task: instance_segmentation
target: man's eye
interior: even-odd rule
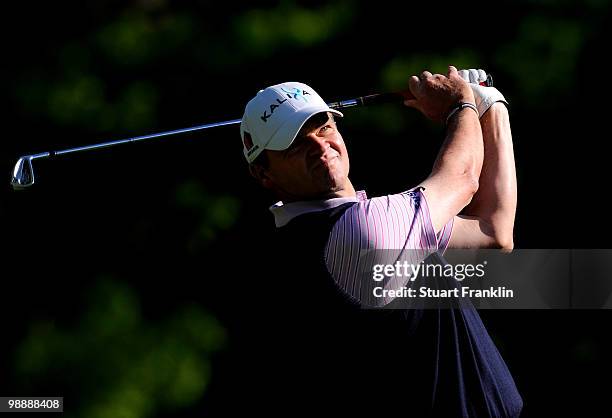
[[[322,134],[326,133],[333,127],[330,125],[325,125],[319,129],[319,133]]]

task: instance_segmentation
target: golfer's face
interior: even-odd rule
[[[306,123],[290,147],[283,151],[269,151],[269,174],[275,184],[284,194],[296,199],[309,199],[321,197],[328,197],[345,188],[348,182],[349,162],[346,147],[334,121],[328,116],[326,121],[314,124],[310,121]]]

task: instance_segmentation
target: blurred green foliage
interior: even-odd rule
[[[241,206],[239,201],[236,197],[228,195],[213,195],[205,189],[201,183],[195,180],[183,183],[178,186],[176,192],[176,202],[179,208],[192,214],[197,219],[195,227],[187,245],[188,250],[193,254],[197,253],[212,243],[219,233],[226,231],[233,226],[238,218]]]
[[[178,49],[192,38],[195,25],[193,17],[184,13],[165,14],[158,18],[148,11],[129,8],[117,18],[93,30],[89,35],[77,40],[69,41],[58,51],[55,70],[35,68],[25,72],[17,82],[15,93],[20,104],[30,112],[44,115],[57,125],[83,128],[89,131],[104,132],[118,129],[135,131],[151,128],[155,124],[158,102],[158,89],[149,77],[140,77],[123,85],[118,93],[109,91],[104,70],[110,70],[119,72],[140,70],[161,60],[168,59]],[[100,62],[105,63],[100,69],[95,66]]]
[[[184,10],[169,11],[171,6],[165,2],[146,2],[130,4],[113,18],[92,29],[88,35],[76,40],[70,40],[58,51],[56,65],[51,71],[38,69],[27,71],[17,81],[15,91],[18,101],[27,111],[37,113],[62,126],[72,126],[99,132],[118,130],[136,131],[154,128],[158,117],[160,98],[159,86],[150,70],[171,64],[174,59],[192,60],[209,69],[223,72],[244,70],[254,60],[262,63],[281,53],[307,54],[317,46],[324,47],[358,29],[365,9],[358,1],[342,0],[308,8],[293,1],[282,1],[275,6],[256,8],[238,7],[227,25],[218,24],[214,15],[198,16]],[[570,10],[573,2],[533,1],[540,8],[524,16],[505,42],[495,45],[490,62],[495,63],[513,83],[515,89],[511,98],[526,106],[550,105],[575,86],[576,66],[585,43],[596,28],[583,18],[544,12]],[[399,44],[394,55],[379,63],[379,89],[394,90],[405,88],[409,76],[425,69],[435,72],[445,72],[449,62],[459,68],[480,67],[484,58],[479,43],[468,40],[449,42],[450,50],[443,44],[435,52],[420,50],[405,40]],[[366,116],[367,122],[389,118],[384,125],[390,135],[405,129],[401,115],[374,111]],[[106,80],[110,72],[128,72],[132,80],[110,90]],[[591,0],[583,4],[584,12],[596,13],[609,6],[606,1]],[[321,65],[327,65],[328,57],[319,58],[315,56],[311,58],[314,66],[321,58]],[[364,45],[364,58],[368,58],[367,49]]]
[[[385,91],[395,91],[407,88],[408,75],[416,75],[425,70],[435,73],[446,74],[448,70],[448,65],[454,65],[457,69],[466,68],[480,68],[481,57],[479,53],[472,49],[457,49],[447,53],[441,52],[436,54],[428,53],[422,53],[402,54],[395,57],[382,68],[381,73],[381,85]]]
[[[47,111],[52,120],[61,125],[78,125],[83,124],[102,128],[115,126],[113,122],[110,118],[113,114],[111,109],[107,108],[104,85],[98,77],[92,75],[82,74],[66,80],[63,80],[52,88],[48,93]]]
[[[141,10],[128,10],[117,19],[108,23],[94,34],[95,44],[106,58],[116,65],[125,67],[134,66],[142,66],[163,58],[191,39],[194,33],[196,17],[181,13],[164,15],[158,18],[149,13],[145,13]]]
[[[282,2],[277,8],[259,9],[252,9],[237,17],[233,22],[233,30],[236,34],[241,53],[261,57],[268,57],[283,48],[292,48],[297,51],[315,44],[331,40],[335,35],[346,29],[351,20],[353,8],[350,2],[343,1],[331,3],[316,9],[304,8],[288,2]]]
[[[201,397],[211,378],[210,355],[224,347],[226,339],[225,331],[215,319],[196,306],[187,305],[170,317],[159,320],[148,320],[143,317],[138,296],[124,283],[103,277],[91,291],[86,310],[74,326],[63,327],[50,320],[33,323],[28,335],[16,351],[15,372],[29,393],[46,381],[63,389],[63,393],[79,393],[78,399],[70,399],[71,408],[65,412],[67,416],[106,418],[111,417],[142,418],[153,415],[161,410],[173,410],[191,405]]]
[[[558,18],[539,15],[531,15],[525,17],[519,26],[515,41],[501,46],[497,54],[497,62],[515,79],[522,106],[537,107],[554,105],[561,94],[566,94],[576,84],[576,76],[575,71],[579,61],[579,55],[585,42],[589,27],[580,21],[567,18]]]

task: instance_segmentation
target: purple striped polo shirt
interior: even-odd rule
[[[401,193],[367,199],[365,191],[358,191],[354,197],[286,203],[278,202],[269,208],[275,218],[276,227],[281,227],[299,215],[333,208],[349,202],[356,202],[341,215],[333,227],[325,249],[325,261],[329,272],[336,282],[348,295],[361,304],[376,306],[389,303],[390,299],[373,299],[371,286],[380,285],[371,280],[365,280],[364,272],[371,272],[375,264],[392,264],[392,260],[386,259],[384,250],[392,250],[389,254],[398,254],[398,250],[406,250],[402,259],[408,258],[410,262],[416,264],[433,252],[438,251],[444,253],[450,240],[453,224],[453,218],[436,234],[433,227],[427,202],[421,188],[417,187]],[[398,288],[404,285],[407,279],[396,279],[383,283],[385,288]]]

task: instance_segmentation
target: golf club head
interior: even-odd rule
[[[33,185],[35,180],[33,168],[32,163],[32,156],[26,156],[19,158],[13,170],[11,182],[13,189],[17,190],[26,188]]]

